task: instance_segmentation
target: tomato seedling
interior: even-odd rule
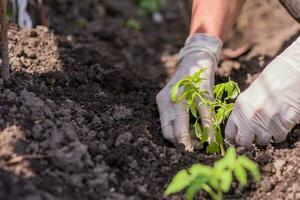
[[[165,191],[164,195],[167,196],[173,193],[179,192],[185,189],[185,199],[192,200],[198,191],[203,190],[207,192],[214,200],[219,200],[223,199],[223,193],[229,192],[234,176],[239,183],[240,188],[245,186],[248,182],[247,171],[250,173],[257,183],[260,179],[260,173],[257,165],[253,161],[249,159],[244,155],[238,156],[234,147],[230,147],[227,151],[225,156],[221,159],[214,163],[213,167],[208,166],[200,164],[194,164],[191,168],[182,170],[177,173],[172,180]]]
[[[232,110],[234,104],[229,102],[237,97],[240,92],[240,90],[237,83],[229,79],[229,81],[225,83],[217,84],[214,88],[214,100],[209,99],[209,92],[205,90],[201,89],[201,85],[204,79],[200,76],[207,68],[203,68],[194,74],[195,75],[185,77],[172,86],[171,91],[171,100],[174,102],[182,102],[185,98],[187,107],[195,118],[195,122],[193,126],[195,130],[196,137],[200,139],[202,143],[208,143],[207,149],[206,149],[208,153],[217,153],[221,152],[224,156],[225,152],[223,145],[223,138],[221,132],[221,124],[223,124],[228,117]],[[207,107],[208,112],[207,116],[201,116],[197,109],[199,105]],[[210,122],[210,127],[201,127],[199,122],[201,117],[207,118]]]

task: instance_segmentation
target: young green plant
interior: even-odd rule
[[[208,166],[200,164],[194,164],[191,168],[182,170],[175,175],[165,191],[164,195],[167,196],[173,193],[179,192],[186,189],[185,194],[185,198],[188,200],[192,200],[198,191],[204,190],[215,200],[219,200],[223,199],[223,193],[229,192],[234,177],[238,180],[240,188],[245,186],[248,182],[247,171],[250,173],[257,183],[260,179],[260,173],[257,165],[253,161],[249,159],[244,155],[238,156],[234,147],[230,147],[227,151],[225,156],[219,160],[214,163],[213,167]]]
[[[209,99],[209,92],[205,90],[201,89],[201,85],[204,80],[201,76],[206,69],[207,68],[203,68],[194,74],[195,75],[185,77],[172,86],[171,91],[171,98],[173,102],[180,102],[184,99],[186,100],[186,104],[191,113],[195,118],[195,122],[193,126],[195,130],[195,136],[200,139],[202,143],[208,143],[207,149],[206,149],[208,153],[217,153],[221,152],[223,156],[225,152],[223,144],[223,138],[221,132],[221,124],[223,124],[228,117],[233,108],[233,104],[228,101],[235,99],[240,92],[240,90],[237,83],[229,79],[229,81],[225,83],[217,84],[214,88],[214,100]],[[204,106],[208,109],[208,115],[203,117],[207,118],[210,122],[210,127],[200,127],[200,119],[201,117],[197,109],[199,105]]]
[[[143,11],[150,14],[156,13],[160,11],[165,5],[166,4],[166,0],[139,0],[137,1],[139,6],[142,10]]]
[[[141,30],[141,26],[140,22],[133,18],[129,18],[126,22],[126,27],[130,29],[135,31],[139,31]]]

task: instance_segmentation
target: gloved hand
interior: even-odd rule
[[[278,143],[285,140],[288,132],[300,121],[300,94],[299,90],[300,84],[300,36],[298,39],[268,65],[255,81],[252,83],[248,89],[241,93],[236,102],[232,113],[230,116],[225,129],[225,135],[226,139],[229,143],[236,144],[241,146],[250,147],[254,140],[259,145],[266,145],[273,139],[274,142]]]
[[[202,74],[205,79],[202,85],[203,89],[209,91],[212,97],[214,82],[215,69],[216,69],[220,54],[222,43],[219,39],[203,34],[194,34],[187,39],[185,45],[181,50],[179,55],[180,59],[180,63],[176,72],[167,85],[157,94],[156,99],[160,116],[161,125],[163,137],[174,144],[184,144],[186,151],[192,151],[193,147],[191,143],[191,138],[189,132],[189,113],[185,102],[173,103],[170,97],[170,91],[172,86],[185,76],[192,75],[204,67],[208,69]],[[207,116],[207,108],[199,106],[198,109],[201,116]],[[205,127],[209,126],[209,122],[206,120],[202,120],[202,126]]]

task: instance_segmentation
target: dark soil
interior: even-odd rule
[[[9,82],[0,82],[0,200],[40,200],[129,199],[163,199],[163,192],[173,175],[179,170],[190,166],[194,163],[212,164],[218,157],[213,155],[207,155],[201,151],[187,153],[166,143],[162,138],[159,123],[159,118],[155,102],[155,95],[165,83],[166,77],[164,63],[172,63],[174,68],[177,53],[184,42],[188,27],[188,5],[182,0],[169,2],[169,6],[162,11],[164,22],[156,23],[147,15],[139,15],[140,12],[132,0],[87,0],[83,3],[78,0],[51,0],[47,5],[50,28],[39,26],[34,29],[21,29],[11,25],[9,34],[11,63],[13,75]],[[235,48],[246,43],[251,44],[252,48],[247,54],[237,59],[221,63],[218,72],[218,81],[226,80],[229,75],[245,89],[275,54],[283,49],[300,28],[280,6],[277,1],[251,2],[246,6],[225,46]],[[259,184],[251,183],[242,190],[237,189],[236,183],[225,199],[300,199],[300,127],[295,127],[285,143],[254,149],[244,152],[261,166],[262,180]],[[136,18],[141,23],[142,29],[138,31],[131,30],[125,26],[127,18]],[[197,199],[207,199],[207,194],[201,193]],[[182,195],[174,195],[168,199],[182,199]]]

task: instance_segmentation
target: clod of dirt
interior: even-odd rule
[[[62,148],[55,151],[53,156],[52,159],[54,163],[55,164],[63,170],[70,172],[77,172],[84,169],[85,168],[90,166],[93,165],[89,154],[87,150],[87,147],[78,141],[74,142],[73,142],[66,146]]]
[[[113,107],[112,111],[112,115],[113,119],[118,120],[120,120],[130,118],[132,117],[132,109],[127,108],[124,106],[119,106],[117,105]]]
[[[24,105],[31,107],[44,107],[44,102],[40,98],[35,95],[35,93],[31,92],[29,92],[25,89],[21,91],[20,96],[24,101],[23,100]]]
[[[130,132],[126,132],[118,136],[115,142],[115,147],[117,147],[123,144],[128,144],[133,141],[133,136]]]
[[[46,134],[43,134],[43,128],[41,124],[35,124],[32,129],[32,136],[34,139],[42,141],[43,140],[46,138]]]
[[[109,174],[107,173],[101,173],[103,174],[99,174],[96,178],[89,181],[88,184],[92,187],[101,187],[105,189],[108,189],[109,187]]]
[[[95,115],[92,120],[91,124],[96,125],[100,124],[101,123],[101,119],[96,115]]]
[[[129,198],[126,196],[125,195],[114,192],[115,193],[109,193],[106,198],[105,200],[133,200],[133,198]]]
[[[7,127],[1,132],[0,133],[0,156],[12,156],[10,155],[14,154],[15,150],[18,146],[21,146],[21,141],[24,141],[25,139],[24,133],[22,132],[18,126],[14,125],[12,126]]]
[[[115,0],[105,0],[106,8],[108,11],[108,12],[121,15],[128,17],[135,15],[136,11],[137,12],[136,8],[132,2],[127,2]]]
[[[63,170],[70,172],[77,172],[93,165],[87,146],[82,144],[77,137],[75,130],[72,124],[65,124],[58,130],[54,130],[51,135],[51,144],[53,153],[52,160],[55,165]]]
[[[0,88],[2,88],[4,83],[4,81],[1,77],[0,79]],[[1,64],[1,59],[0,62]]]
[[[32,113],[32,119],[39,121],[45,119],[46,115],[50,113],[49,112],[50,109],[41,98],[36,95],[35,93],[27,91],[26,89],[25,89],[20,92],[20,94],[18,100],[22,102],[22,109],[27,112]]]
[[[33,30],[30,30],[29,35],[31,37],[38,37],[38,35],[37,31]]]
[[[37,187],[31,182],[29,182],[24,179],[22,179],[15,177],[10,176],[10,174],[2,170],[0,172],[0,191],[1,189],[0,198],[2,200],[53,200],[57,199],[49,193],[47,192],[43,192],[37,191]]]
[[[292,136],[296,138],[299,137],[300,137],[300,129],[295,129],[293,132]]]
[[[8,89],[7,89],[3,92],[3,96],[9,101],[12,101],[16,99],[17,96],[16,93],[13,92]]]
[[[273,164],[276,171],[279,172],[281,171],[283,167],[286,163],[286,161],[284,160],[277,159],[279,160],[276,160]]]

